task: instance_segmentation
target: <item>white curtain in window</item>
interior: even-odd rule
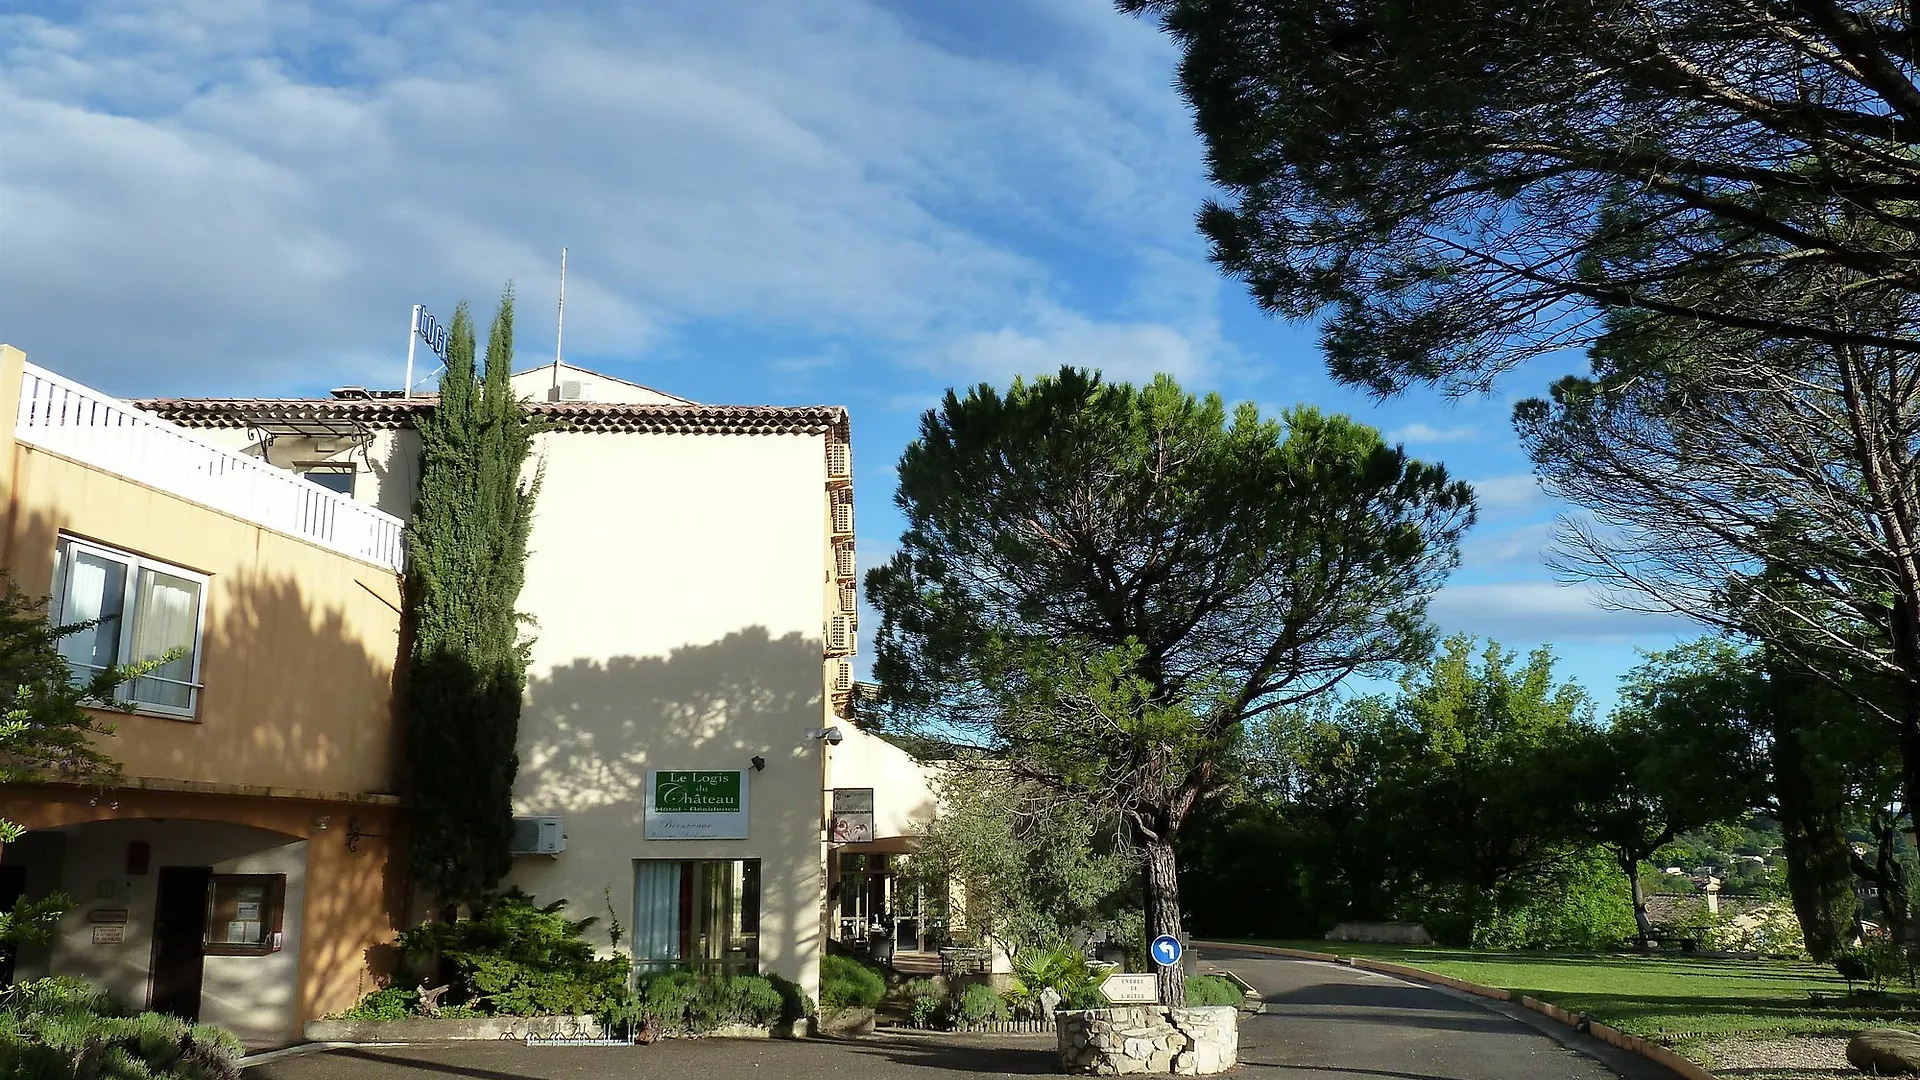
[[[82,551],[68,549],[65,553],[67,566],[57,622],[67,625],[98,620],[94,628],[62,637],[57,648],[73,668],[76,681],[83,682],[97,671],[117,663],[126,569],[125,565]]]
[[[151,660],[179,648],[182,654],[150,673],[161,678],[142,677],[133,681],[130,690],[135,701],[184,709],[193,705],[192,677],[200,599],[200,584],[191,580],[151,570],[141,570],[136,600],[131,661]]]
[[[682,865],[679,861],[657,860],[636,861],[634,916],[632,942],[636,964],[642,968],[671,966],[680,962],[680,904]]]

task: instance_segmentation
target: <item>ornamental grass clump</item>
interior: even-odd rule
[[[210,1025],[196,1025],[158,1012],[126,1013],[107,995],[81,980],[66,975],[27,981],[0,992],[0,1075],[16,1080],[238,1080],[241,1045],[231,1034]]]

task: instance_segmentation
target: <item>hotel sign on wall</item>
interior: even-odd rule
[[[874,838],[875,819],[874,812],[874,788],[837,788],[832,791],[831,839],[833,843],[870,843]]]
[[[678,770],[649,770],[646,779],[644,836],[649,839],[745,839],[748,835],[747,775],[744,770],[708,771]]]

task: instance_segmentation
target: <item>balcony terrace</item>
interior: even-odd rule
[[[92,466],[264,527],[397,572],[405,564],[402,520],[254,458],[222,447],[181,426],[156,417],[125,402],[29,363],[24,366],[14,433],[19,442]]]

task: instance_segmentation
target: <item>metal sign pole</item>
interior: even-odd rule
[[[422,306],[416,303],[412,308],[407,354],[405,383],[402,398],[410,398],[413,381],[415,347],[419,332],[419,322]]]

